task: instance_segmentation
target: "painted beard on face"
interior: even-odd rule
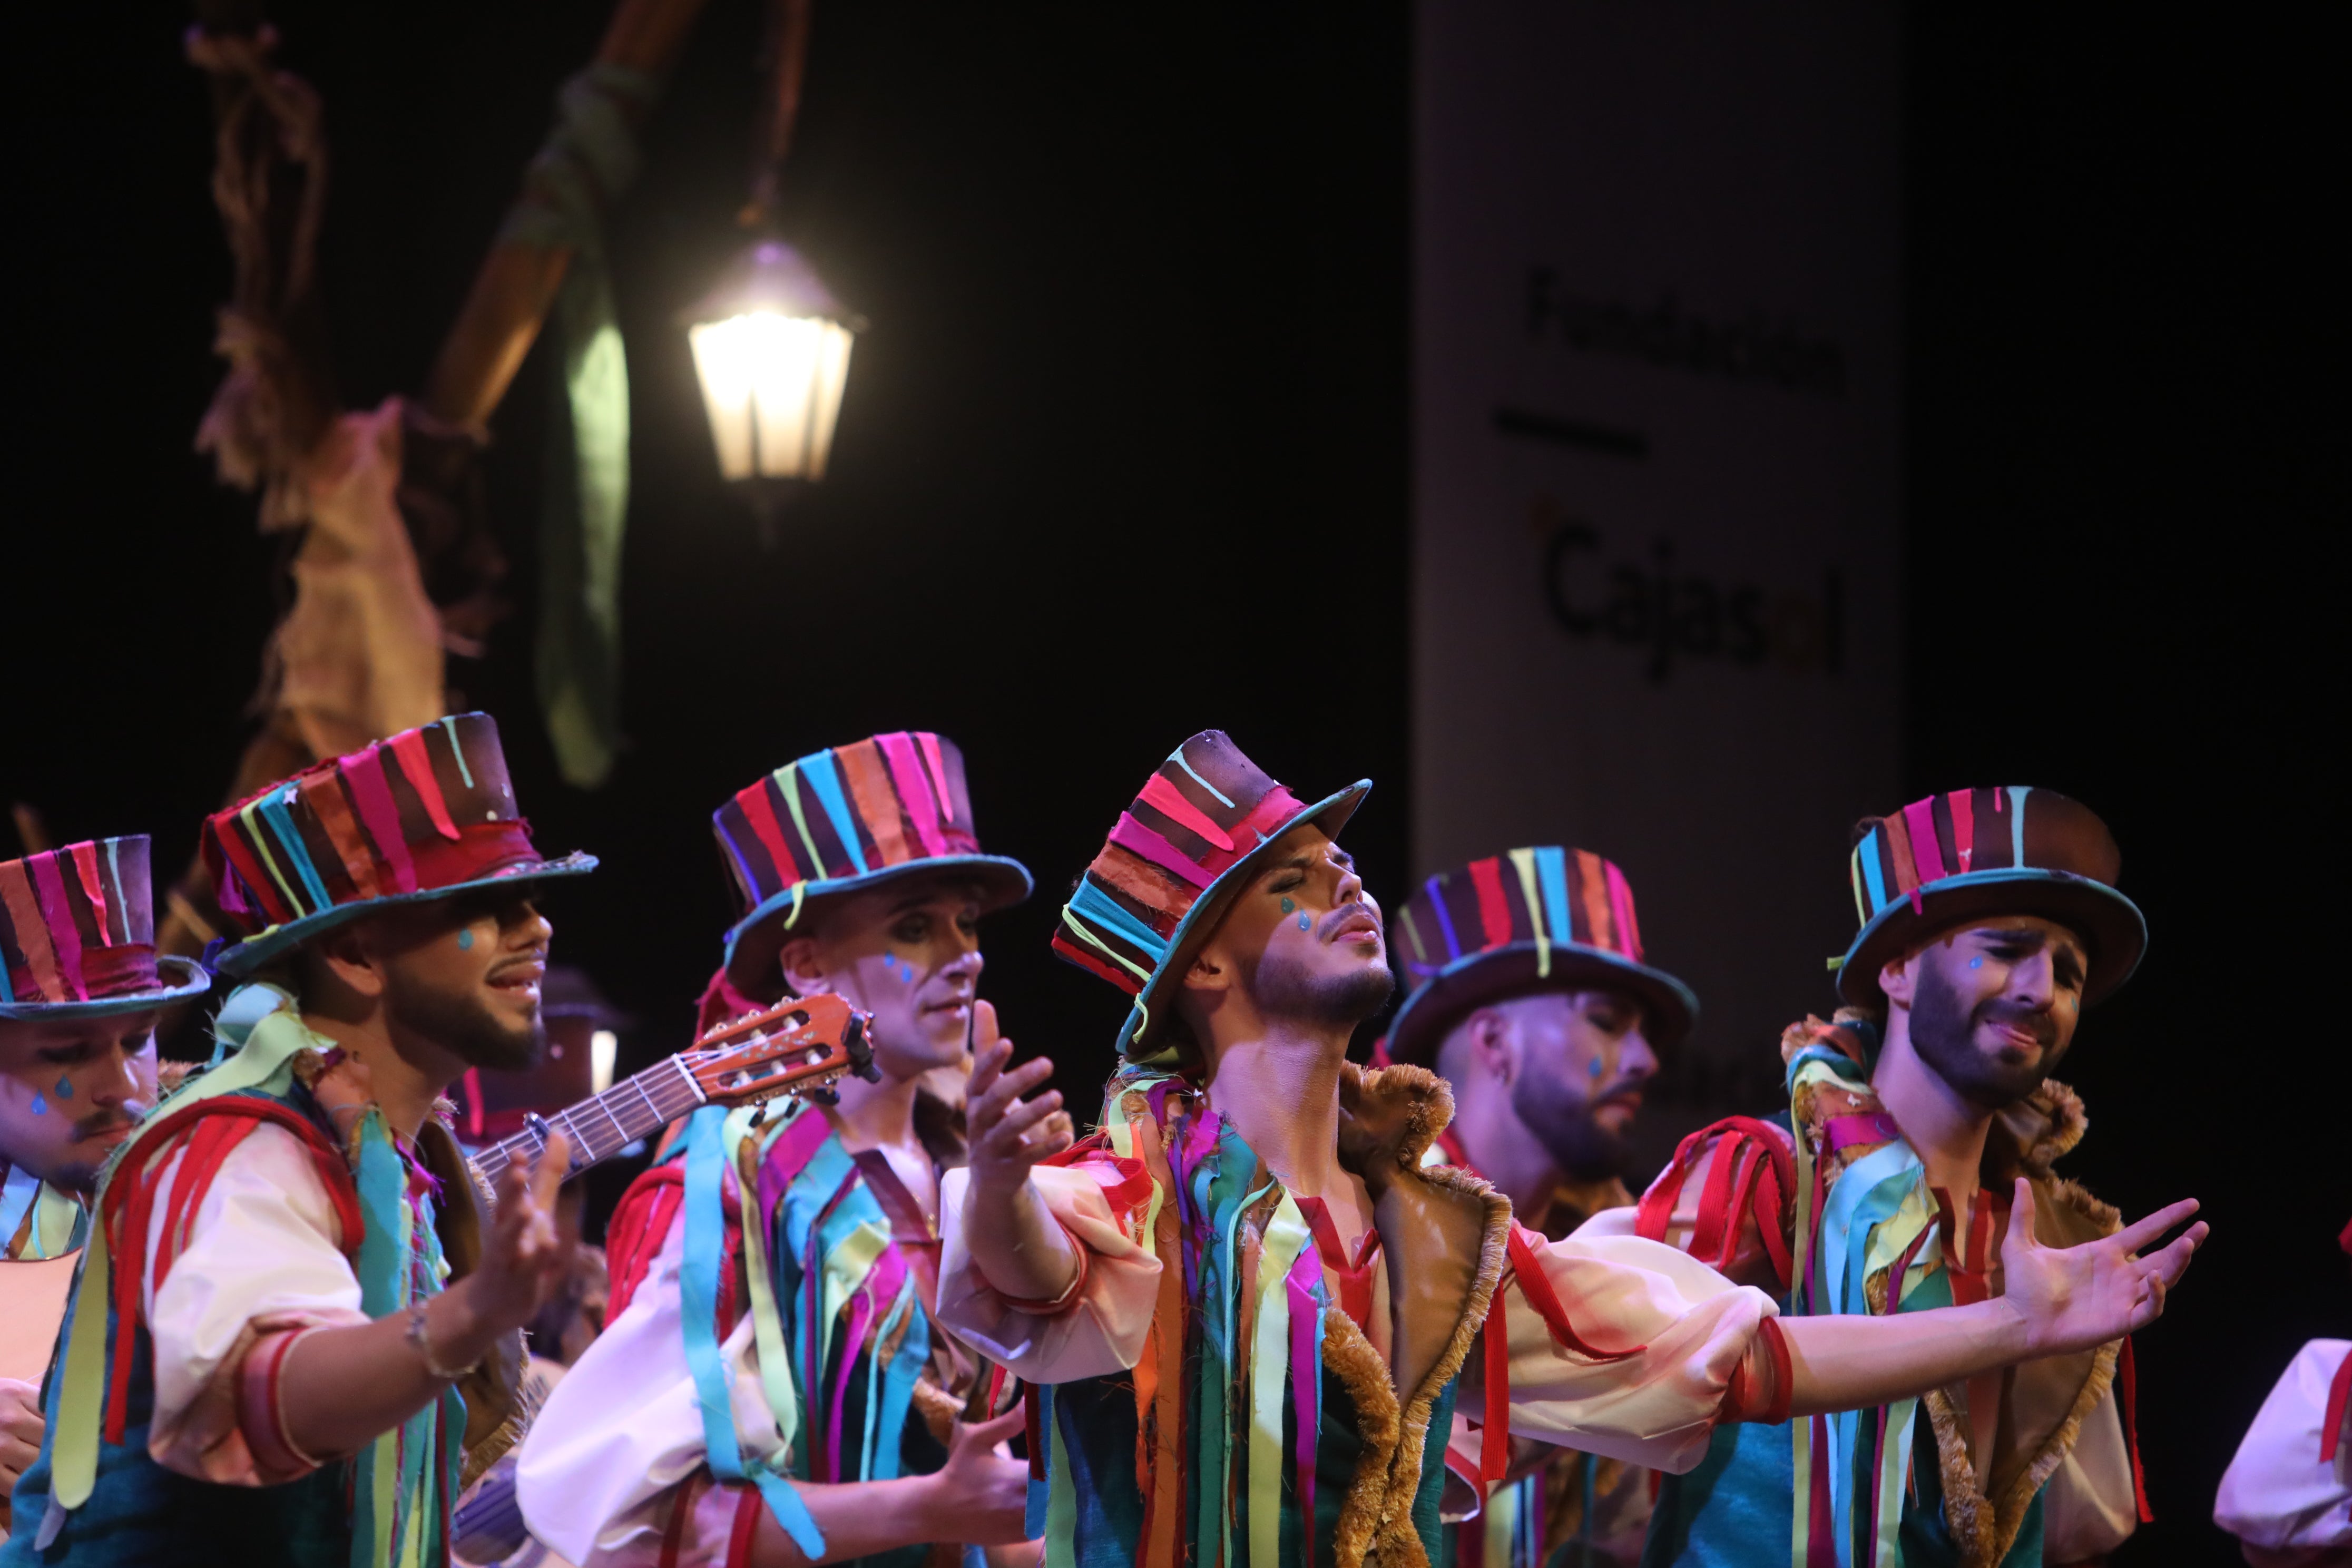
[[[448,994],[398,978],[395,973],[387,991],[386,1006],[390,1016],[403,1027],[452,1052],[470,1066],[496,1070],[514,1070],[533,1066],[543,1054],[546,1037],[543,1019],[534,1007],[528,1025],[518,1027],[504,1021],[478,996]]]
[[[2065,1052],[2057,1042],[2057,1024],[2048,1010],[2020,1007],[1992,996],[1968,1009],[1961,994],[1934,963],[1922,964],[1910,1012],[1909,1034],[1916,1054],[1958,1093],[1982,1110],[1996,1111],[2027,1099],[2040,1086]],[[2032,1061],[2012,1063],[1987,1054],[1975,1043],[1979,1026],[1989,1023],[2004,1025],[2032,1035],[2043,1047]]]
[[[1530,1064],[1510,1086],[1514,1111],[1565,1173],[1580,1182],[1598,1182],[1622,1174],[1631,1158],[1630,1142],[1599,1124],[1593,1111],[1608,1100],[1592,1100],[1554,1063]]]

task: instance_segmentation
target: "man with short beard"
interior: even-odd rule
[[[1786,1120],[1730,1119],[1691,1136],[1629,1220],[1607,1215],[1584,1234],[1616,1226],[1682,1247],[1735,1279],[1791,1296],[1791,1313],[1871,1316],[1997,1300],[2018,1287],[2003,1238],[2031,1232],[2058,1246],[2116,1234],[2120,1215],[2051,1169],[2085,1129],[2080,1100],[2049,1076],[2071,1047],[2081,1009],[2109,995],[2133,973],[2147,943],[2140,910],[2115,888],[2121,859],[2105,825],[2082,805],[2051,791],[2012,786],[1939,794],[1861,825],[1849,869],[1863,927],[1836,971],[1845,1009],[1791,1026],[1780,1041],[1792,1101]],[[1665,1480],[1654,1518],[1646,1562],[1743,1565],[1830,1561],[2030,1567],[2104,1559],[2146,1519],[2129,1431],[2130,1342],[2116,1335],[1997,1374],[1952,1379],[1860,1418],[1721,1429],[1697,1470]],[[2016,1225],[2014,1205],[2031,1195],[2032,1226]]]
[[[1399,963],[1407,994],[1383,1045],[1389,1060],[1437,1068],[1451,1088],[1455,1115],[1427,1157],[1481,1175],[1510,1200],[1516,1222],[1557,1241],[1595,1214],[1633,1205],[1623,1183],[1628,1133],[1659,1057],[1687,1036],[1697,1003],[1681,980],[1644,962],[1632,888],[1617,866],[1585,849],[1540,846],[1517,848],[1428,879],[1399,910],[1391,958]],[[1521,1442],[1507,1479],[1455,1531],[1452,1559],[1465,1568],[1539,1568],[1563,1547],[1617,1562],[1638,1557],[1649,1517],[1654,1478],[1647,1469],[1562,1448]],[[1475,1489],[1478,1481],[1475,1442],[1455,1441],[1448,1464]]]
[[[509,1167],[493,1205],[447,1128],[442,1091],[469,1068],[528,1064],[541,1038],[538,995],[551,932],[533,899],[542,881],[593,869],[591,857],[542,859],[517,810],[492,721],[467,713],[320,764],[208,819],[201,846],[234,930],[208,955],[217,973],[242,983],[220,1010],[215,1058],[129,1134],[107,1168],[47,1402],[47,1443],[15,1491],[15,1521],[0,1564],[438,1565],[454,1498],[520,1434],[520,1327],[560,1284],[568,1263],[551,1214],[569,1153],[558,1134],[531,1171]]]
[[[1507,1473],[1507,1432],[1675,1471],[1698,1462],[1717,1426],[1883,1405],[2038,1356],[2083,1351],[2151,1320],[2204,1232],[2198,1226],[2147,1260],[2132,1257],[2195,1207],[2179,1203],[2105,1240],[2050,1249],[2021,1228],[2006,1241],[2007,1297],[1895,1317],[1778,1318],[1773,1301],[1666,1246],[1630,1236],[1549,1242],[1511,1224],[1507,1201],[1469,1173],[1420,1163],[1452,1110],[1443,1080],[1409,1064],[1362,1073],[1346,1060],[1349,1037],[1390,993],[1381,919],[1336,836],[1370,784],[1304,805],[1214,731],[1187,740],[1146,780],[1066,906],[1055,949],[1132,995],[1102,1132],[1078,1146],[1037,1062],[1008,1073],[1001,1045],[980,1057],[970,1105],[971,1165],[947,1180],[940,1316],[977,1348],[1031,1381],[1032,1517],[1045,1528],[1049,1563],[1418,1564],[1440,1555],[1441,1452],[1455,1410],[1496,1428],[1481,1436],[1481,1484]]]
[[[630,1188],[607,1231],[614,1281],[607,1328],[558,1385],[520,1458],[519,1499],[532,1534],[584,1568],[853,1562],[905,1568],[968,1542],[1024,1562],[1025,1467],[996,1450],[1020,1428],[1020,1413],[996,1414],[988,1370],[936,1329],[940,1174],[963,1154],[956,1131],[923,1107],[925,1079],[998,1043],[992,1008],[978,998],[981,918],[1026,898],[1032,881],[1019,862],[981,850],[960,750],[937,733],[901,731],[811,753],[754,781],[714,813],[716,837],[744,906],[703,1004],[705,1027],[790,996],[835,993],[868,1015],[877,1080],[843,1079],[836,1103],[771,1107],[763,1115],[707,1108],[688,1119],[664,1158]]]
[[[73,1257],[86,1241],[89,1199],[102,1163],[156,1100],[158,1072],[153,1033],[161,1008],[203,994],[211,980],[193,960],[154,954],[146,836],[82,842],[0,863],[0,1490],[10,1490],[37,1454],[44,1429],[37,1382],[54,1350]],[[0,1536],[9,1529],[9,1508],[0,1497]]]

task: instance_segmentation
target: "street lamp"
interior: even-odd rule
[[[845,387],[854,336],[866,324],[841,305],[804,258],[778,236],[773,214],[778,179],[795,119],[809,25],[810,0],[773,0],[767,52],[772,64],[772,88],[760,133],[751,196],[738,218],[752,237],[706,298],[684,315],[721,475],[747,496],[759,520],[762,544],[774,546],[774,516],[798,493],[824,476]]]
[[[761,237],[744,250],[708,297],[688,314],[689,339],[722,475],[730,481],[773,484],[821,480],[824,474],[858,321],[840,306],[803,257],[782,240]]]

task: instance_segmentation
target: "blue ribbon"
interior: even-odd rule
[[[737,1440],[730,1401],[715,1332],[718,1275],[725,1244],[721,1186],[724,1160],[725,1107],[704,1107],[689,1118],[684,1188],[685,1214],[680,1292],[685,1349],[703,1419],[707,1461],[714,1476],[722,1482],[756,1484],[772,1517],[809,1560],[819,1560],[826,1552],[824,1538],[794,1486],[761,1461],[745,1461]],[[746,1196],[746,1224],[756,1223],[757,1202]]]

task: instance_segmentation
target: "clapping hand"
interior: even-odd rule
[[[1013,1043],[999,1037],[993,1005],[977,1002],[974,1026],[974,1061],[966,1109],[971,1180],[974,1192],[1007,1194],[1026,1184],[1032,1166],[1069,1148],[1075,1141],[1074,1126],[1057,1089],[1034,1094],[1051,1079],[1052,1062],[1041,1058],[1007,1071]]]
[[[497,1334],[526,1325],[561,1288],[572,1267],[572,1247],[561,1235],[556,1219],[558,1194],[570,1165],[570,1142],[562,1131],[551,1134],[540,1157],[527,1169],[519,1161],[503,1171],[497,1184],[497,1206],[478,1267],[460,1283],[468,1298],[466,1303],[482,1329]]]
[[[2021,1313],[2031,1355],[2044,1356],[2091,1348],[2148,1326],[2163,1312],[2167,1291],[2179,1279],[2210,1228],[2199,1221],[2165,1247],[2143,1258],[2136,1254],[2198,1211],[2195,1199],[2174,1203],[2102,1239],[2065,1247],[2044,1247],[2033,1235],[2033,1202],[2030,1184],[2021,1177],[2017,1181],[2012,1217],[2002,1249],[2003,1299]]]

